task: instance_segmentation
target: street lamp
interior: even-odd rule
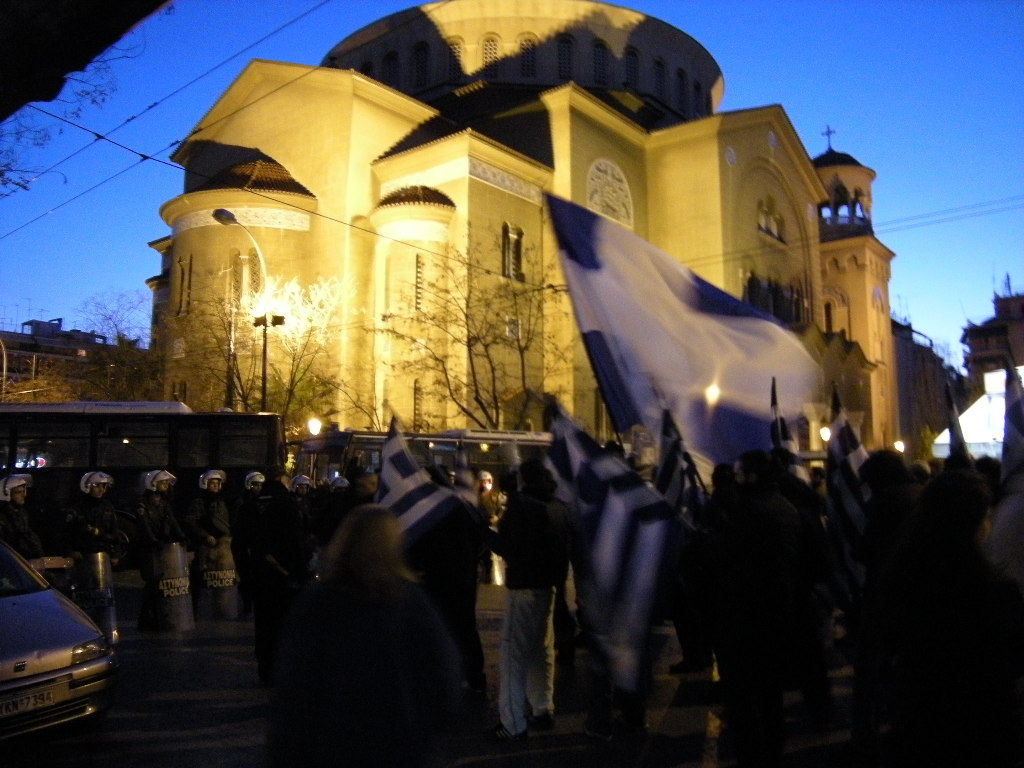
[[[225,396],[225,407],[230,409],[234,408],[234,382],[237,365],[236,338],[236,313],[237,309],[233,289],[229,287],[228,291],[229,305],[229,344]],[[224,225],[236,225],[244,231],[251,242],[259,264],[261,282],[260,291],[267,291],[267,280],[266,261],[258,243],[249,229],[229,210],[220,208],[212,211],[212,218],[217,222]],[[249,299],[249,272],[247,267],[248,255],[241,257],[243,263],[240,296]],[[266,355],[264,351],[264,381],[266,377]],[[229,268],[229,281],[234,270]],[[265,409],[265,393],[264,395],[264,411]],[[264,337],[264,350],[266,346]]]
[[[253,323],[255,327],[262,327],[262,371],[261,394],[261,402],[260,411],[264,413],[267,409],[267,389],[268,367],[268,328],[272,326],[280,326],[284,324],[285,320],[284,316],[267,313],[255,317]]]

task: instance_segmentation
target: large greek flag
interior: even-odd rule
[[[574,563],[578,594],[588,629],[606,660],[614,684],[623,690],[636,691],[642,687],[651,620],[675,553],[679,521],[660,492],[639,477],[617,454],[606,451],[557,406],[549,414],[552,439],[547,458],[558,482],[558,496],[570,506],[579,546]]]
[[[797,338],[773,318],[706,282],[674,259],[622,226],[566,201],[548,195],[547,199],[562,258],[562,265],[576,317],[601,393],[620,434],[639,424],[645,426],[651,436],[661,435],[662,413],[670,410],[702,472],[709,472],[713,463],[731,462],[746,450],[769,447],[769,424],[772,417],[763,395],[773,375],[797,407],[813,399],[812,391],[820,376],[817,366]]]
[[[1001,468],[1000,497],[993,518],[993,524],[987,544],[989,553],[993,560],[1010,574],[1024,592],[1024,391],[1019,370],[1008,365],[1006,374],[1004,428]]]
[[[864,512],[865,490],[859,478],[859,469],[869,456],[840,401],[837,389],[833,386],[831,431],[826,461],[828,496],[828,534],[833,549],[836,569],[833,585],[836,599],[842,609],[848,610],[858,604],[864,584],[864,566],[855,556],[863,535],[866,521]]]
[[[438,485],[418,463],[410,450],[396,418],[392,420],[388,434],[382,449],[382,462],[376,501],[390,510],[398,517],[407,548],[434,525],[465,502],[455,490]]]

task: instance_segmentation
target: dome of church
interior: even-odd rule
[[[384,196],[378,204],[377,208],[408,204],[426,204],[452,208],[456,207],[452,200],[440,191],[427,186],[418,185],[401,188],[393,191]]]
[[[223,189],[245,189],[261,192],[288,193],[311,197],[315,196],[291,175],[288,170],[275,161],[267,159],[253,159],[232,165],[219,171],[207,181],[197,187],[196,191]]]
[[[583,88],[630,92],[676,115],[674,122],[713,114],[721,101],[725,86],[719,65],[700,43],[670,24],[630,9],[593,0],[444,0],[401,11],[376,21],[341,40],[325,57],[320,66],[354,70],[427,103],[479,81],[544,89],[572,81]]]
[[[855,158],[846,153],[838,152],[830,147],[826,152],[814,158],[812,162],[816,168],[821,168],[837,166],[863,166]]]

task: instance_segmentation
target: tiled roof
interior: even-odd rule
[[[398,189],[384,196],[378,204],[377,208],[382,207],[407,204],[429,204],[455,208],[453,201],[441,192],[431,187],[417,185]]]
[[[292,177],[290,173],[280,164],[271,160],[255,159],[242,162],[223,169],[215,174],[211,179],[200,186],[198,190],[233,189],[244,189],[265,192],[289,193],[311,197],[315,197],[310,191]]]

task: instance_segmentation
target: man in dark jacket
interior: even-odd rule
[[[826,508],[825,501],[808,483],[794,472],[796,457],[789,451],[779,448],[772,451],[773,479],[782,495],[794,506],[799,515],[800,525],[795,611],[787,645],[790,655],[788,667],[788,688],[800,689],[811,728],[822,733],[828,727],[832,701],[825,638],[833,607],[828,588],[833,568],[830,548],[824,523]]]
[[[716,650],[729,714],[727,725],[734,737],[739,767],[780,765],[784,746],[784,721],[783,698],[789,634],[796,613],[799,573],[800,517],[793,505],[782,496],[772,479],[769,455],[762,450],[743,453],[737,467],[738,493],[727,510],[723,508],[713,547],[711,583],[715,585]]]
[[[465,505],[460,505],[416,540],[406,552],[409,564],[418,575],[423,588],[442,617],[460,651],[463,668],[463,681],[468,689],[480,695],[486,692],[483,651],[476,620],[476,607],[478,587],[478,565],[483,547],[483,532],[486,528],[478,512]],[[436,483],[447,486],[447,478],[433,465],[427,469]]]
[[[255,649],[260,680],[265,685],[270,684],[275,649],[286,616],[296,595],[309,579],[309,565],[312,554],[309,540],[303,527],[298,503],[281,479],[268,479],[258,500],[258,511],[251,548],[254,582],[254,615]]]
[[[569,561],[569,532],[566,505],[554,498],[556,484],[550,472],[539,458],[523,462],[519,472],[522,488],[517,491],[515,483],[502,483],[510,491],[507,509],[490,541],[492,550],[506,561],[507,608],[502,629],[499,664],[500,680],[499,707],[500,722],[493,731],[500,740],[518,740],[526,736],[528,726],[540,730],[553,728],[554,654],[553,611],[555,588],[565,580]],[[526,708],[528,703],[532,714],[528,719]]]

